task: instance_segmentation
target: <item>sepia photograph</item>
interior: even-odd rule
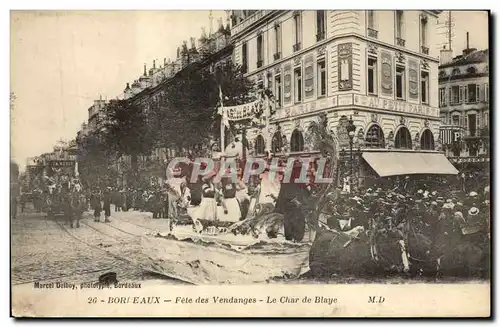
[[[490,160],[491,156],[490,75],[490,12],[486,10],[262,10],[10,10],[10,251],[11,317],[480,317],[490,317],[491,255]]]

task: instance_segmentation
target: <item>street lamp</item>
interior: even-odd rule
[[[356,128],[353,121],[352,116],[350,116],[350,118],[346,127],[347,133],[348,133],[350,149],[350,178],[352,182],[353,176],[353,140],[355,133]]]

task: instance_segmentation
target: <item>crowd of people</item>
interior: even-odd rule
[[[283,172],[271,181],[267,169],[249,184],[243,182],[242,170],[237,170],[237,181],[228,177],[216,180],[216,171],[199,177],[195,183],[191,182],[190,170],[179,169],[170,173],[171,178],[162,185],[152,185],[148,187],[136,188],[130,187],[122,188],[111,186],[82,190],[80,182],[76,179],[65,179],[60,183],[50,183],[44,192],[38,187],[32,192],[34,206],[40,210],[43,205],[43,193],[61,192],[65,185],[76,188],[85,193],[89,209],[93,210],[95,220],[99,221],[103,213],[105,221],[109,221],[112,207],[117,212],[133,210],[152,213],[154,219],[167,218],[178,221],[186,218],[188,222],[198,224],[202,228],[208,225],[229,225],[246,218],[251,207],[257,213],[267,206],[273,211],[284,215],[284,235],[287,240],[301,242],[305,235],[307,212],[302,204],[313,203],[318,199],[313,195],[314,183],[313,179],[308,183],[283,183]],[[436,232],[436,224],[445,218],[451,221],[454,229],[472,230],[477,226],[489,230],[490,201],[489,196],[489,184],[483,183],[466,185],[464,175],[460,174],[455,177],[437,178],[423,180],[408,176],[394,179],[380,179],[369,187],[337,188],[336,195],[322,210],[320,223],[337,230],[348,230],[355,226],[362,226],[368,230],[375,223],[380,224],[392,229],[411,220],[413,226],[426,235],[431,235]],[[301,165],[294,167],[291,180],[300,176]]]

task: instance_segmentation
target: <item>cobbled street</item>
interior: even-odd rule
[[[51,219],[46,218],[44,214],[36,213],[29,209],[11,222],[11,273],[13,285],[32,283],[36,281],[73,282],[77,283],[98,281],[99,276],[107,272],[116,272],[118,281],[138,281],[156,279],[161,279],[166,282],[177,283],[181,282],[143,271],[135,262],[141,257],[140,236],[151,230],[162,230],[167,224],[166,220],[152,220],[147,213],[131,212],[113,212],[111,223],[104,224],[93,221],[90,213],[85,213],[80,228],[72,229],[62,217]]]

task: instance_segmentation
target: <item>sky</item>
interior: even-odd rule
[[[132,82],[142,74],[144,64],[151,69],[153,60],[157,59],[157,65],[163,64],[163,58],[175,59],[177,47],[191,37],[200,37],[204,26],[209,33],[210,20],[208,11],[111,11],[75,12],[11,12],[11,92],[15,93],[16,98],[11,116],[11,151],[13,159],[23,167],[27,158],[49,152],[59,139],[63,138],[68,140],[74,138],[81,125],[88,117],[88,108],[102,95],[103,99],[115,98],[122,93],[127,82]],[[217,19],[222,17],[226,24],[225,11],[213,11],[213,29],[217,30]]]
[[[87,120],[89,108],[97,98],[111,99],[122,93],[127,82],[132,82],[142,74],[145,62],[149,70],[156,58],[158,65],[163,63],[163,58],[175,59],[177,47],[191,37],[200,37],[203,26],[209,31],[209,11],[81,11],[65,12],[42,11],[38,12],[11,12],[11,92],[15,92],[16,98],[11,116],[11,157],[23,168],[27,158],[51,151],[53,146],[61,138],[68,140],[74,138],[82,123]],[[453,12],[454,31],[453,46],[455,56],[464,48],[466,31],[470,32],[470,47],[488,48],[488,27],[487,14],[480,12]],[[217,29],[217,19],[226,16],[224,11],[213,11],[213,28]],[[443,13],[440,22],[448,17]],[[445,42],[443,34],[438,42]],[[437,33],[443,33],[444,29],[440,28]]]
[[[454,56],[461,54],[462,50],[466,48],[466,33],[469,32],[469,48],[476,48],[479,50],[487,49],[489,37],[488,32],[488,11],[451,11],[452,23],[452,48]],[[437,31],[438,35],[438,41],[437,48],[442,48],[444,43],[449,41],[446,32],[446,28],[443,24],[449,19],[448,16],[449,11],[444,11],[440,16],[438,20],[439,27]]]

